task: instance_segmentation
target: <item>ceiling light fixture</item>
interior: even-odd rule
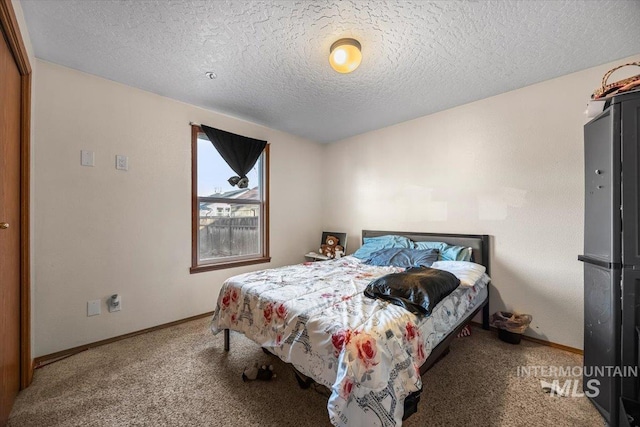
[[[344,38],[338,40],[332,44],[330,51],[329,62],[334,70],[340,73],[349,73],[355,70],[360,65],[362,58],[361,45],[357,40],[350,38]]]
[[[205,75],[210,79],[216,79],[217,77],[217,76],[214,72],[208,71],[210,72],[206,72]]]

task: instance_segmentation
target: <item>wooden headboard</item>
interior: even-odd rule
[[[452,245],[470,247],[472,248],[472,253],[473,261],[486,267],[486,273],[490,276],[490,262],[489,257],[490,253],[489,246],[489,235],[456,234],[440,233],[406,232],[398,231],[362,230],[362,239],[369,237],[374,237],[386,235],[397,235],[404,236],[416,242],[422,241],[439,242],[447,243]]]

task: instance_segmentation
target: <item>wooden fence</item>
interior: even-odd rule
[[[202,259],[219,257],[234,256],[260,253],[259,217],[208,217],[200,216],[199,244],[200,258]]]

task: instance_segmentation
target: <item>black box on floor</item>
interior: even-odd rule
[[[515,344],[519,344],[521,340],[522,335],[523,334],[510,332],[504,329],[498,329],[498,335],[499,339],[508,343]]]

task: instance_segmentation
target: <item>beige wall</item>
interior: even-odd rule
[[[333,173],[325,175],[325,228],[345,229],[349,234],[349,253],[357,249],[361,229],[372,229],[488,234],[493,236],[491,311],[506,309],[533,314],[534,321],[528,335],[582,349],[583,315],[582,265],[576,260],[582,249],[583,227],[583,127],[586,101],[606,71],[615,64],[607,64],[351,138],[329,145],[325,162]]]
[[[492,264],[494,285],[491,310],[508,309],[533,314],[534,320],[529,335],[578,348],[582,348],[582,269],[576,259],[582,248],[583,208],[582,131],[585,101],[611,63],[324,146],[283,133],[52,64],[36,60],[33,167],[34,276],[33,309],[34,357],[212,310],[222,281],[231,275],[250,270],[300,262],[304,251],[315,248],[322,228],[348,231],[350,253],[357,248],[361,229],[378,229],[491,234],[493,238]],[[189,121],[204,123],[271,142],[271,264],[190,275],[190,156]],[[123,296],[123,312],[109,315],[104,304],[102,316],[86,317],[86,302],[118,292]],[[96,168],[81,167],[78,160],[81,148],[96,152]],[[129,155],[130,169],[126,174],[114,169],[114,154]]]
[[[213,310],[221,284],[225,278],[246,271],[300,262],[305,252],[317,246],[320,233],[320,158],[324,147],[290,135],[49,63],[38,60],[33,89],[38,99],[35,107],[34,160],[35,201],[33,205],[35,274],[33,298],[35,357]],[[271,145],[271,263],[191,275],[189,271],[191,252],[191,180],[190,121],[207,124],[240,134],[269,141]],[[123,311],[109,314],[104,301],[112,293],[122,294]],[[103,299],[101,316],[87,317],[87,300]],[[81,167],[80,149],[95,151],[95,167]],[[115,154],[129,156],[129,172],[115,171]]]

